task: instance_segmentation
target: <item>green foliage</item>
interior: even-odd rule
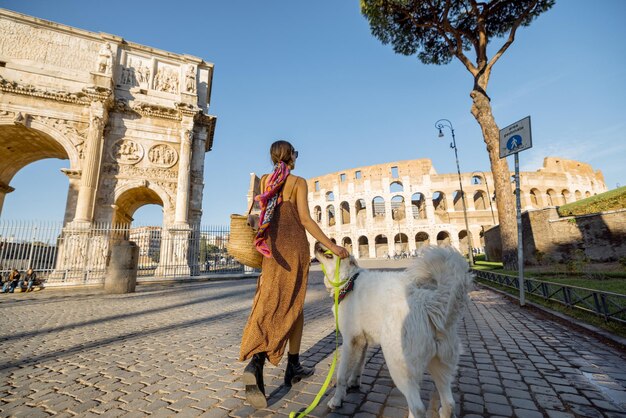
[[[391,44],[395,52],[404,55],[417,55],[423,63],[440,65],[449,63],[454,56],[459,56],[462,52],[473,49],[479,61],[486,56],[486,45],[492,38],[500,38],[520,26],[528,26],[535,18],[552,7],[555,0],[505,0],[486,2],[477,2],[465,0],[361,0],[361,12],[368,19],[373,35],[384,44]]]
[[[570,216],[583,215],[626,208],[626,186],[619,188],[584,199],[558,207],[558,212],[560,216]]]

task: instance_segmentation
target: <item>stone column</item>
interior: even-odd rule
[[[191,161],[192,141],[194,135],[193,130],[193,122],[187,126],[183,125],[183,129],[181,133],[181,140],[179,164],[175,216],[175,224],[179,226],[182,225],[188,225],[188,210],[190,194]]]
[[[12,187],[2,182],[0,182],[0,214],[1,214],[3,206],[4,201],[6,194],[13,192],[15,189]]]
[[[76,212],[76,208],[78,199],[78,195],[81,183],[81,170],[75,170],[64,168],[59,170],[68,177],[69,182],[64,219],[64,225],[70,222],[74,219]]]
[[[424,194],[424,202],[425,206],[426,216],[428,223],[432,225],[437,223],[437,220],[435,218],[435,211],[433,202],[432,198],[432,194]]]
[[[191,168],[191,200],[190,198],[192,212],[200,212],[197,215],[188,220],[193,223],[199,223],[201,214],[203,191],[204,184],[203,179],[206,149],[207,129],[202,126],[193,139],[192,145]]]
[[[106,123],[106,113],[102,103],[98,102],[93,102],[91,108],[90,124],[85,145],[86,147],[85,156],[82,163],[82,170],[80,187],[78,193],[78,200],[76,208],[76,213],[74,217],[74,222],[91,222],[93,218],[96,193],[101,163],[103,143],[103,130]]]

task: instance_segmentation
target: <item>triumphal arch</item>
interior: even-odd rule
[[[216,118],[208,114],[214,65],[194,56],[177,54],[133,43],[114,35],[90,32],[0,9],[0,212],[6,195],[12,192],[11,180],[18,171],[30,163],[47,158],[67,159],[69,167],[63,171],[69,180],[63,232],[55,269],[67,272],[83,270],[86,264],[99,264],[106,255],[110,235],[93,234],[95,224],[124,224],[132,221],[133,213],[144,204],[157,204],[163,207],[164,234],[183,237],[190,235],[190,226],[200,222],[205,154],[212,146]],[[184,266],[189,256],[188,245],[171,245],[185,240],[164,240],[161,250],[161,264]]]

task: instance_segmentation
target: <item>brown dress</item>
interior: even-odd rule
[[[247,360],[257,353],[266,351],[269,361],[276,366],[282,357],[292,329],[297,320],[302,316],[310,263],[309,245],[304,228],[300,222],[295,203],[285,199],[275,210],[268,231],[267,242],[271,250],[272,258],[264,257],[250,316],[244,329],[240,352],[240,361]],[[294,181],[289,194],[290,199],[296,182]]]

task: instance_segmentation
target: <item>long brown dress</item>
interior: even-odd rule
[[[282,357],[292,329],[297,320],[302,316],[310,263],[309,245],[304,228],[300,222],[295,204],[290,199],[296,184],[294,180],[288,198],[276,207],[268,232],[267,242],[272,252],[272,258],[264,257],[250,316],[244,329],[240,352],[240,361],[247,360],[257,353],[266,352],[269,360],[272,364],[277,365]],[[285,188],[289,185],[285,182]]]

